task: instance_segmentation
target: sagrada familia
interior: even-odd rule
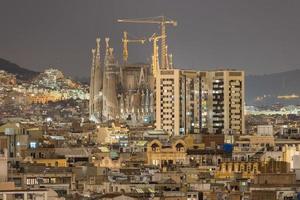
[[[109,45],[109,38],[105,38],[105,53],[104,60],[101,59],[101,49],[100,38],[96,38],[96,48],[92,50],[92,64],[91,69],[90,92],[89,111],[90,119],[99,123],[111,120],[125,120],[135,122],[150,121],[153,119],[154,97],[153,90],[154,92],[154,79],[151,70],[151,66],[148,64],[129,64],[126,62],[120,64],[116,61],[113,50]]]

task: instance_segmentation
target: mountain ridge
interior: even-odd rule
[[[1,58],[0,59],[0,70],[3,70],[9,73],[16,75],[17,79],[23,80],[26,81],[30,80],[39,74],[39,72],[38,72],[21,67],[18,65],[8,60]]]
[[[247,104],[252,105],[257,105],[277,103],[292,104],[299,103],[300,99],[297,98],[293,99],[279,99],[276,97],[283,95],[290,95],[295,94],[300,96],[300,69],[294,69],[296,70],[291,70],[269,74],[259,75],[249,75],[245,77],[246,99]]]

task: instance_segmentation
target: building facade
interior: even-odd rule
[[[169,70],[162,70],[157,74],[156,85],[156,92],[155,90],[156,98],[156,128],[161,129],[166,131],[170,134],[179,135],[183,135],[191,133],[200,133],[201,128],[204,126],[206,112],[203,111],[202,103],[203,97],[203,84],[202,73],[195,71],[187,70],[171,69]]]
[[[224,133],[243,134],[245,129],[244,120],[244,71],[238,71],[229,70],[219,71],[208,71],[204,72],[188,70],[172,69],[170,70],[162,70],[157,74],[155,95],[156,99],[156,128],[164,130],[171,134],[177,135],[196,134],[205,132],[214,133]]]
[[[229,70],[223,70],[221,71],[210,71],[206,73],[206,83],[208,87],[208,99],[207,104],[208,110],[207,127],[209,132],[220,133],[224,133],[243,134],[245,129],[244,108],[244,101],[245,97],[244,92],[245,84],[243,71]]]
[[[104,122],[110,120],[121,120],[134,123],[139,122],[150,122],[153,118],[152,113],[153,115],[153,82],[152,84],[153,79],[151,74],[150,65],[141,63],[135,64],[119,64],[115,58],[113,50],[109,45],[109,38],[105,38],[106,45],[105,50],[105,55],[102,63],[100,59],[100,38],[96,38],[96,49],[92,49],[92,64],[91,69],[90,90],[89,113],[89,118],[93,121],[98,122]]]

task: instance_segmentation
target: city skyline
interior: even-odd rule
[[[158,1],[135,0],[87,1],[72,0],[21,1],[11,0],[0,3],[0,139],[0,200],[96,200],[142,200],[300,200],[300,74],[299,41],[300,28],[298,24],[300,2],[293,1],[265,0],[240,1],[194,0],[188,1],[170,0]]]
[[[117,59],[121,62],[122,52],[121,38],[124,30],[137,37],[150,37],[153,32],[159,31],[156,25],[130,24],[117,24],[117,18],[133,18],[157,16],[163,14],[178,21],[178,26],[167,28],[169,50],[174,56],[174,66],[177,68],[203,70],[221,68],[237,68],[246,71],[246,74],[265,74],[294,69],[299,69],[300,60],[297,55],[299,43],[296,37],[300,32],[298,25],[299,14],[297,10],[297,1],[289,1],[285,3],[278,1],[230,1],[226,2],[212,1],[192,1],[187,4],[177,1],[142,1],[112,1],[108,2],[90,1],[86,4],[78,1],[63,3],[57,1],[39,2],[33,0],[25,2],[9,1],[3,1],[0,10],[0,21],[4,30],[0,34],[0,56],[31,70],[43,71],[51,65],[62,70],[70,76],[89,77],[90,57],[90,48],[93,47],[95,37],[110,37],[111,45],[115,50]],[[135,45],[129,47],[129,61],[146,62],[151,62],[151,42],[143,46]]]

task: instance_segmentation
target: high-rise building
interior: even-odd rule
[[[179,77],[180,71],[175,69],[173,70],[162,70],[158,71],[156,79],[156,93],[155,91],[156,107],[155,111],[156,116],[155,118],[156,128],[164,130],[171,134],[175,134],[175,135],[179,134],[180,125],[179,116],[180,118],[179,107],[180,103],[179,102],[180,93],[179,84]]]
[[[242,134],[244,131],[244,72],[240,71],[227,70],[221,71],[206,71],[206,72],[187,70],[172,69],[170,70],[160,70],[156,79],[156,128],[165,130],[170,134],[178,135],[203,133],[207,132],[212,133],[231,133]]]
[[[202,101],[201,103],[202,95],[202,80],[201,73],[196,71],[173,69],[168,70],[160,70],[157,75],[156,82],[156,125],[157,129],[162,129],[166,131],[170,134],[178,135],[182,135],[190,133],[199,133],[202,126]]]
[[[207,120],[207,127],[209,132],[218,133],[222,133],[243,134],[245,129],[244,108],[244,89],[245,85],[244,76],[244,72],[235,70],[222,70],[218,71],[211,71],[207,72],[206,81],[208,91],[207,106],[208,113]]]

